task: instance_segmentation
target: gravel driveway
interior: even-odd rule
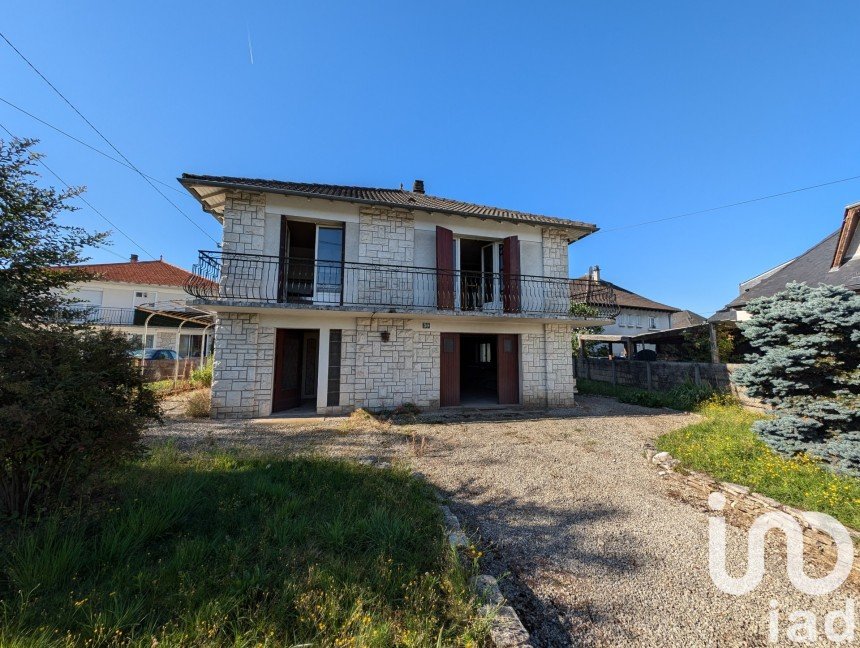
[[[486,547],[485,569],[499,577],[502,590],[520,614],[536,646],[625,645],[717,646],[766,645],[771,598],[779,602],[782,644],[785,640],[789,613],[799,609],[816,611],[821,634],[825,612],[845,608],[846,596],[860,597],[845,586],[816,600],[796,592],[785,576],[784,549],[771,537],[766,578],[755,592],[739,598],[720,593],[709,580],[707,515],[674,497],[669,486],[642,456],[643,443],[667,431],[691,423],[693,415],[641,408],[597,397],[579,397],[577,408],[551,415],[496,413],[448,418],[402,426],[381,426],[330,419],[322,423],[174,423],[154,433],[154,437],[175,437],[185,446],[200,443],[219,445],[245,444],[270,450],[313,450],[340,456],[408,460],[448,497],[454,510],[477,541]],[[730,527],[728,561],[734,575],[741,575],[746,564],[746,535]]]

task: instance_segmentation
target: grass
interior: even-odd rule
[[[751,429],[752,423],[762,415],[743,410],[741,406],[709,401],[696,410],[704,417],[702,421],[663,435],[657,441],[657,448],[670,453],[681,462],[682,466],[707,473],[718,479],[743,485],[783,503],[807,510],[819,511],[831,515],[849,527],[860,530],[860,479],[835,474],[810,457],[803,455],[793,458],[787,458],[775,453]]]
[[[470,571],[460,565],[444,541],[439,509],[428,487],[400,469],[387,470],[321,458],[243,458],[230,454],[184,456],[169,445],[116,473],[107,491],[86,506],[55,514],[26,527],[5,530],[0,538],[0,646],[298,646],[419,646],[480,645],[486,633],[486,621],[479,617],[468,584]]]
[[[190,380],[178,380],[174,387],[174,382],[171,378],[162,380],[145,383],[145,387],[155,392],[160,395],[168,395],[172,393],[176,393],[190,390],[196,387]]]
[[[578,378],[576,384],[578,393],[613,397],[622,402],[648,407],[664,407],[684,411],[694,410],[701,403],[713,397],[717,393],[708,386],[697,386],[691,383],[684,384],[667,391],[648,391],[625,385],[614,385],[608,383]]]

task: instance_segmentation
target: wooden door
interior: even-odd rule
[[[518,236],[511,236],[503,240],[502,248],[501,271],[502,275],[503,307],[505,312],[521,312],[521,284],[520,251]]]
[[[497,338],[497,372],[498,398],[500,404],[519,404],[519,375],[518,368],[519,362],[518,345],[518,335],[500,334]]]
[[[276,412],[299,406],[301,399],[303,332],[299,330],[277,329],[276,340],[272,412]]]
[[[441,360],[440,383],[440,407],[460,405],[460,333],[441,333]]]
[[[452,231],[437,225],[436,232],[437,309],[453,310],[455,293],[454,244]]]

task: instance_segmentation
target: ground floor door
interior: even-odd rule
[[[520,403],[519,372],[519,336],[510,334],[479,334],[441,333],[440,407],[467,405],[479,407],[501,404],[516,404]]]
[[[299,329],[278,329],[276,335],[275,361],[273,381],[273,390],[272,411],[277,412],[299,407],[303,400],[316,400],[316,393],[318,362],[318,331]]]

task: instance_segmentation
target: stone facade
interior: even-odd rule
[[[218,342],[215,347],[211,404],[211,414],[213,418],[246,418],[268,415],[271,406],[275,334],[274,328],[259,325],[259,315],[240,313],[221,313],[216,322],[216,338]]]
[[[521,401],[524,406],[535,407],[544,407],[547,401],[546,395],[545,346],[545,339],[543,335],[535,333],[521,334],[521,350],[520,365],[522,374],[521,379]]]
[[[574,327],[564,324],[545,324],[545,358],[547,406],[552,407],[569,407],[574,405],[574,397],[576,386],[573,370],[573,363],[571,341]]]
[[[396,265],[410,267],[414,265],[414,216],[408,212],[376,207],[362,207],[359,211],[359,259],[367,262]]]
[[[564,231],[551,229],[542,229],[542,246],[543,272],[544,276],[565,279],[569,277],[568,258],[568,240],[567,235]]]

